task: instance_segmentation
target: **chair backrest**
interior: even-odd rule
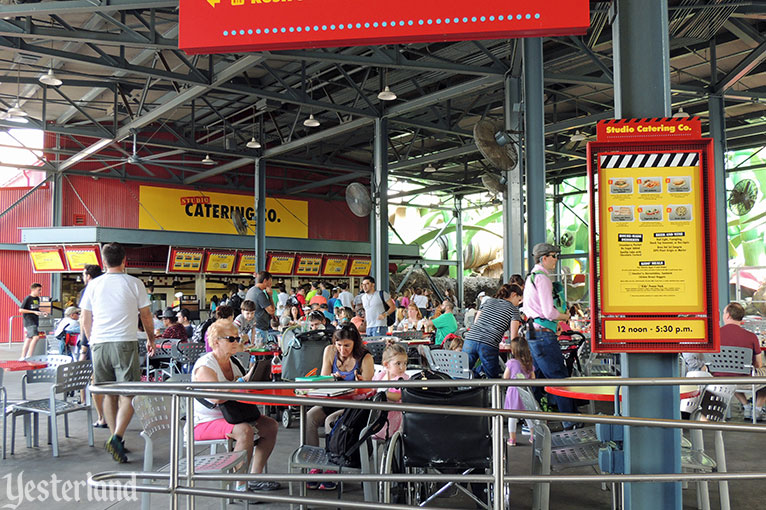
[[[159,432],[169,431],[171,427],[171,397],[163,395],[138,395],[133,400],[133,408],[141,423],[143,428],[143,434],[150,438],[155,434]]]
[[[404,465],[410,467],[468,467],[485,468],[491,466],[491,450],[490,419],[485,416],[463,416],[446,414],[403,412],[402,427],[403,455]],[[402,402],[409,404],[463,406],[481,408],[491,407],[487,388],[454,389],[446,395],[444,389],[432,388],[404,388],[402,394]],[[458,438],[453,441],[448,438]]]
[[[712,372],[718,372],[733,373],[747,375],[751,375],[753,354],[752,349],[743,347],[722,346],[720,352],[710,354],[709,370]]]
[[[177,362],[181,364],[194,364],[200,357],[206,353],[205,345],[200,343],[184,342],[178,342],[171,347],[171,357]]]
[[[373,357],[374,363],[378,364],[382,364],[382,354],[386,346],[386,342],[382,341],[376,341],[372,342],[368,342],[365,346],[367,350]]]
[[[55,393],[66,393],[73,391],[84,389],[90,384],[93,371],[93,366],[91,360],[85,360],[59,365],[56,370],[56,378]]]
[[[44,362],[48,364],[48,367],[37,369],[27,371],[23,379],[23,385],[35,383],[56,383],[57,379],[57,368],[62,365],[72,363],[72,358],[67,355],[37,355],[25,359],[31,362]],[[25,399],[25,388],[22,392]]]
[[[700,415],[705,417],[709,421],[723,421],[727,413],[729,403],[736,390],[736,386],[732,385],[710,385],[706,386],[701,398],[699,409]]]
[[[397,331],[393,334],[398,338],[403,340],[420,339],[424,337],[423,331],[415,330],[409,330],[407,331]]]
[[[680,410],[681,412],[692,413],[698,410],[703,394],[704,386],[700,386],[698,394],[695,396],[688,398],[681,399]],[[710,372],[699,370],[694,370],[686,372],[686,377],[706,377],[710,376]]]
[[[164,381],[170,383],[191,382],[192,378],[192,373],[183,373],[179,374],[174,374]]]
[[[430,351],[433,362],[432,370],[440,371],[447,374],[454,379],[466,379],[471,378],[472,373],[469,367],[469,358],[467,353],[460,351],[456,351],[441,349]]]
[[[521,398],[523,404],[525,409],[529,411],[542,412],[542,410],[538,402],[535,398],[531,390],[527,387],[517,386],[518,393]],[[533,420],[525,418],[525,420],[530,420],[534,422],[535,427],[541,424],[541,420]]]
[[[248,369],[250,362],[250,358],[251,356],[249,352],[243,351],[244,352],[239,352],[234,354],[233,357],[237,359],[239,361],[243,368]]]
[[[70,355],[52,354],[45,355],[37,355],[26,358],[26,361],[33,362],[43,362],[47,363],[49,369],[57,367],[62,364],[71,363],[72,359]]]

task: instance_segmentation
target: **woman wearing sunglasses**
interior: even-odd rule
[[[358,330],[353,324],[348,324],[337,329],[333,335],[332,343],[324,349],[321,376],[334,376],[336,380],[355,381],[370,381],[374,374],[374,364],[372,355],[366,350]],[[339,418],[344,410],[329,407],[315,406],[307,412],[306,445],[319,446],[318,428],[323,425],[327,434],[331,430],[333,422]],[[306,484],[309,489],[335,490],[336,484],[331,482],[320,483],[310,482]],[[319,470],[314,469],[309,472],[318,474]]]
[[[224,419],[220,408],[209,409],[195,400],[194,405],[194,440],[214,440],[228,438],[236,440],[234,451],[246,450],[251,473],[261,473],[275,445],[278,427],[274,419],[262,415],[251,423],[230,424]],[[218,320],[207,329],[207,338],[212,351],[199,358],[195,364],[192,373],[192,381],[217,382],[246,381],[252,375],[255,365],[245,374],[232,360],[232,356],[242,350],[238,329],[234,324],[228,321]],[[251,481],[246,484],[242,482],[237,485],[237,491],[261,491],[276,490],[280,488],[280,483],[265,481]],[[214,404],[221,404],[224,400],[207,399]],[[256,436],[258,443],[253,453],[253,448]]]

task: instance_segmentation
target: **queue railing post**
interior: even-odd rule
[[[194,421],[193,404],[194,400],[190,395],[186,397],[186,460],[186,482],[188,487],[194,487],[195,464],[193,461],[195,455],[194,450]],[[194,510],[195,506],[195,497],[189,493],[186,498],[188,510]]]
[[[179,444],[179,431],[180,399],[178,394],[172,392],[171,397],[171,407],[170,448],[169,485],[170,495],[170,510],[178,510],[178,494],[177,490],[178,486],[179,464],[180,451]],[[193,457],[187,460],[187,465],[193,462]]]
[[[504,504],[504,464],[503,460],[504,456],[503,433],[503,417],[496,413],[492,418],[492,472],[494,476],[493,491],[492,495],[494,499],[493,506],[495,510],[503,510]],[[498,384],[491,386],[491,395],[492,407],[497,410],[502,409],[503,401],[501,391],[502,387]]]

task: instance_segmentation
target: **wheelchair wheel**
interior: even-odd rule
[[[293,419],[290,407],[285,407],[281,412],[281,423],[284,428],[288,428],[293,424]]]
[[[387,474],[404,473],[404,469],[402,464],[401,439],[401,434],[398,430],[390,439],[384,452],[381,461],[381,474]],[[379,500],[385,503],[406,504],[408,486],[407,482],[390,482],[382,481],[379,486]]]

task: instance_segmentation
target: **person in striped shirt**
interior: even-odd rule
[[[499,360],[499,345],[504,336],[510,329],[512,321],[520,320],[518,308],[522,300],[523,292],[519,286],[511,284],[504,284],[497,292],[493,298],[487,298],[481,306],[473,325],[466,335],[463,350],[469,355],[469,367],[475,367],[477,360],[481,360],[480,366],[474,369],[477,376],[483,372],[487,378],[500,378],[502,366]]]

